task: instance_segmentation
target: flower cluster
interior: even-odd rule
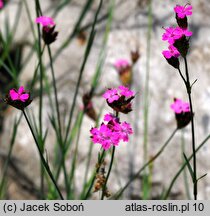
[[[163,41],[168,41],[169,45],[168,50],[164,50],[162,53],[164,57],[165,57],[169,64],[176,68],[179,68],[179,62],[178,58],[180,55],[184,57],[186,56],[188,51],[189,45],[189,37],[192,36],[192,32],[187,29],[188,25],[187,20],[187,16],[193,15],[192,14],[192,6],[187,4],[188,5],[183,6],[177,5],[174,9],[174,10],[176,14],[176,18],[178,26],[165,28],[165,33],[163,33],[162,38]]]
[[[22,110],[29,105],[32,101],[32,99],[30,97],[30,93],[25,91],[23,86],[19,86],[21,87],[17,90],[16,89],[12,89],[10,90],[8,95],[6,95],[6,98],[4,100],[6,103],[18,109]]]
[[[128,142],[129,140],[129,135],[133,133],[132,129],[129,123],[125,122],[120,123],[119,118],[118,118],[111,114],[106,114],[104,117],[104,121],[99,128],[93,128],[90,130],[91,136],[93,143],[97,143],[102,145],[102,147],[104,150],[108,150],[111,146],[118,146],[120,142],[121,141]]]
[[[37,17],[35,21],[37,24],[41,24],[43,26],[42,31],[42,36],[45,43],[46,44],[48,45],[52,43],[56,40],[58,34],[59,33],[55,31],[55,24],[54,20],[50,17],[44,16],[39,16],[41,17]]]
[[[127,87],[123,86],[119,86],[118,88],[112,88],[107,90],[103,95],[103,96],[106,100],[109,106],[113,109],[118,112],[122,112],[122,113],[126,114],[131,111],[132,111],[132,107],[131,102],[134,98],[134,92],[132,91]]]
[[[192,115],[190,109],[190,104],[187,102],[185,102],[180,99],[175,98],[174,100],[174,104],[173,102],[170,107],[174,111],[177,123],[177,128],[180,129],[188,125],[192,118]]]

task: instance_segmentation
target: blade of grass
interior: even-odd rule
[[[22,115],[21,114],[17,121],[15,118],[15,121],[13,125],[13,130],[10,142],[9,150],[8,155],[5,162],[2,173],[2,177],[0,187],[0,196],[2,200],[3,196],[2,198],[3,194],[3,189],[5,184],[6,176],[6,175],[8,168],[12,153],[16,137],[17,133],[17,131],[20,121],[22,117]]]
[[[75,175],[76,165],[78,154],[79,143],[79,139],[81,134],[81,129],[84,113],[85,112],[80,113],[82,114],[80,118],[80,122],[79,122],[77,135],[75,151],[74,152],[72,163],[69,177],[69,181],[70,183],[68,192],[67,197],[69,199],[75,199],[72,186],[73,186],[73,184],[75,180]]]
[[[190,194],[189,185],[187,177],[187,171],[188,170],[184,169],[183,174],[184,182],[186,193],[187,199],[190,200],[192,199]],[[184,134],[184,130],[182,130],[181,133],[181,140],[182,152],[185,152],[185,143]],[[183,158],[183,162],[184,164],[184,160]]]
[[[188,169],[193,182],[195,181],[194,176],[193,170],[188,160],[186,155],[185,154],[184,152],[183,155]]]
[[[144,98],[144,109],[143,113],[144,125],[144,130],[143,147],[144,157],[143,155],[144,161],[145,164],[148,159],[148,129],[149,105],[149,92],[150,72],[150,62],[151,44],[152,24],[152,0],[149,0],[148,3],[148,22],[147,41],[147,51],[146,70],[145,84],[144,93],[145,91]],[[149,184],[147,175],[150,175],[149,171],[146,169],[145,168],[143,175],[143,198],[144,200],[149,198],[150,194],[151,185]]]

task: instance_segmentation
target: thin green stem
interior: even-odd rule
[[[40,101],[39,99],[39,139],[41,146],[40,146],[41,148],[40,149],[43,154],[44,149],[44,145],[42,137],[42,130],[43,121],[42,123],[43,114],[42,109],[43,111],[43,68],[42,61],[41,38],[41,33],[39,24],[37,24],[38,40],[38,49],[37,54],[38,54],[40,70],[40,74],[39,85],[40,83],[39,97]],[[40,164],[41,167],[40,172],[41,170],[40,181],[40,185],[42,193],[44,193],[44,171],[42,165]],[[40,14],[39,7],[39,2],[40,1],[36,0],[36,12],[37,18]]]
[[[178,71],[181,77],[185,84],[186,86],[186,82],[185,78],[182,73],[179,67],[178,70]]]
[[[42,139],[42,113],[43,97],[43,67],[42,63],[41,48],[41,33],[39,24],[37,24],[38,38],[38,55],[40,66],[40,86],[39,95],[40,99],[39,104],[39,124],[40,136]],[[36,0],[36,13],[37,17],[38,17],[40,13],[39,6],[39,2],[40,1]]]
[[[189,189],[189,185],[187,177],[187,170],[185,169],[184,168],[183,175],[185,188],[186,194],[188,200],[191,200],[190,191]],[[183,152],[185,152],[185,145],[184,132],[184,128],[181,132],[181,138],[182,154],[182,158],[183,156]],[[183,159],[183,164],[185,161],[183,157]]]
[[[189,100],[190,105],[191,119],[191,125],[192,141],[193,158],[193,182],[194,186],[193,190],[194,196],[194,200],[197,200],[197,174],[196,161],[195,144],[195,135],[194,124],[193,107],[191,95],[191,89],[189,77],[188,66],[187,62],[187,58],[185,56],[184,61],[185,65],[186,79],[186,87]]]
[[[103,200],[106,192],[107,187],[106,186],[111,172],[114,159],[115,152],[115,148],[117,147],[113,146],[112,151],[111,159],[107,175],[102,189],[102,193],[101,200]],[[118,118],[119,116],[119,111],[118,113],[117,111],[115,116]]]
[[[39,61],[35,69],[34,73],[33,78],[30,85],[30,91],[33,89],[36,82],[38,71],[38,70],[40,67],[40,61]],[[43,54],[45,49],[45,43],[44,45],[41,52],[41,58]]]
[[[75,180],[75,173],[77,161],[78,156],[79,142],[80,137],[81,133],[81,129],[83,118],[84,113],[83,112],[80,120],[82,121],[79,122],[79,126],[76,140],[76,145],[73,158],[72,162],[70,175],[69,180],[70,183],[68,191],[69,193],[67,195],[68,198],[73,198],[73,191],[72,186]]]
[[[105,180],[105,184],[104,182],[102,193],[101,200],[103,200],[105,195],[106,190],[106,186],[111,172],[114,159],[115,151],[116,147],[114,146],[113,145],[111,159],[110,164],[107,175]]]
[[[23,113],[29,127],[35,142],[37,148],[41,159],[42,164],[47,172],[57,191],[61,199],[64,200],[64,199],[56,182],[50,169],[50,168],[43,155],[43,152],[40,147],[35,135],[32,127],[26,114],[24,110],[22,110]]]
[[[56,105],[56,109],[58,121],[58,125],[60,140],[62,141],[61,123],[60,117],[60,113],[58,99],[57,91],[56,82],[54,70],[52,56],[50,47],[48,44],[47,49],[48,47],[48,52],[50,60],[51,74],[52,72],[53,86],[54,92]]]
[[[125,186],[116,193],[112,198],[117,199],[120,197],[125,190],[135,179],[139,177],[140,173],[146,169],[144,168],[147,168],[151,163],[157,159],[167,146],[178,130],[179,129],[175,129],[170,136],[163,145],[157,153],[146,163],[139,169],[140,170],[135,173],[137,174],[134,174],[132,178],[127,182]]]

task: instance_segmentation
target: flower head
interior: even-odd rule
[[[179,18],[183,19],[184,18],[187,16],[191,16],[192,14],[192,7],[191,5],[187,5],[183,6],[177,5],[178,6],[174,7],[174,10],[178,17]]]
[[[119,86],[118,88],[120,91],[120,95],[122,96],[129,97],[134,96],[134,92],[132,91],[127,87],[123,86]]]
[[[106,114],[104,116],[104,121],[107,122],[114,121],[115,123],[118,118],[114,115],[110,113]]]
[[[190,112],[190,106],[188,102],[185,102],[180,99],[175,99],[173,104],[170,105],[172,106],[170,106],[172,110],[175,110],[173,111],[177,114],[188,112]]]
[[[131,111],[132,111],[131,105],[131,101],[133,100],[135,96],[134,97],[134,92],[132,91],[128,88],[124,86],[119,86],[118,88],[108,89],[103,95],[103,96],[106,100],[109,106],[113,108],[115,111],[124,113],[125,114],[126,114]]]
[[[101,144],[104,149],[107,150],[113,145],[115,146],[119,144],[119,135],[117,134],[113,131],[105,124],[102,123],[100,127],[98,128],[92,128],[90,131],[91,135],[92,134],[91,138],[92,138],[93,143],[97,143]]]
[[[9,93],[4,100],[6,103],[18,109],[22,110],[29,105],[32,101],[30,98],[30,93],[29,93],[25,91],[23,86],[19,86],[21,87],[17,90],[15,89],[11,89],[9,92]]]
[[[129,123],[125,122],[121,123],[123,124],[115,124],[114,128],[118,133],[120,137],[124,142],[128,142],[129,140],[129,135],[133,134],[133,131]]]
[[[131,127],[129,123],[125,122],[121,123],[118,118],[111,114],[106,114],[104,117],[104,121],[109,123],[102,123],[100,127],[98,128],[93,128],[90,130],[92,141],[92,142],[96,144],[96,143],[101,144],[103,149],[107,150],[112,146],[118,146],[120,142],[121,141],[128,142],[129,138],[129,134],[130,136],[133,132]]]
[[[111,103],[118,100],[120,97],[119,97],[117,89],[108,89],[103,95],[104,98],[107,99],[108,102]]]
[[[179,50],[178,52],[177,48],[172,45],[169,45],[168,50],[164,50],[162,53],[163,55],[166,59],[170,59],[172,57],[178,58],[180,55]]]
[[[26,102],[28,100],[29,96],[29,95],[28,93],[24,93],[25,91],[24,92],[24,88],[22,85],[18,90],[12,89],[11,89],[9,93],[11,98],[13,101],[18,100],[23,101],[21,102]]]
[[[190,107],[189,103],[185,102],[180,99],[176,99],[175,97],[173,105],[172,103],[171,105],[171,109],[175,112],[175,116],[177,124],[177,128],[179,129],[183,128],[188,125],[193,117],[193,113],[191,113],[190,108]]]
[[[48,26],[52,26],[50,27],[55,26],[55,24],[53,18],[45,16],[39,16],[41,17],[37,17],[35,21],[35,22],[41,24],[43,27]]]
[[[43,26],[42,31],[42,37],[45,43],[45,44],[49,45],[55,41],[57,37],[58,33],[59,32],[55,31],[55,24],[54,20],[50,17],[45,16],[41,16],[37,18],[36,18],[35,22],[41,24]]]
[[[173,45],[175,41],[183,37],[184,36],[188,37],[192,35],[192,32],[188,31],[187,29],[183,29],[179,27],[169,27],[165,29],[165,33],[162,36],[162,40],[164,41],[168,41],[169,43],[169,44]]]
[[[128,60],[124,59],[120,59],[116,60],[116,62],[114,63],[114,67],[119,71],[122,69],[127,67],[130,66],[130,62],[129,64]]]

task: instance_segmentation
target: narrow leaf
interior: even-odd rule
[[[206,176],[207,176],[207,173],[203,175],[197,179],[197,182]]]
[[[184,154],[186,153],[183,153],[185,161],[186,161],[186,164],[190,173],[191,177],[193,181],[194,182],[195,182],[193,169],[192,168],[186,155]]]

